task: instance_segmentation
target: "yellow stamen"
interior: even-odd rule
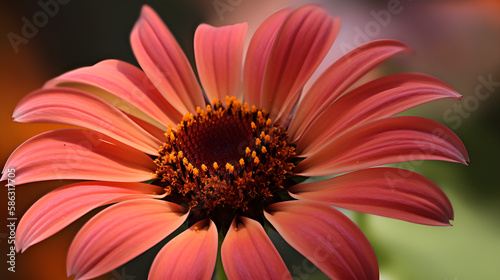
[[[230,171],[228,172],[233,172],[234,170],[234,166],[230,165],[232,164],[226,163],[226,170]]]
[[[256,146],[260,146],[261,144],[261,140],[258,138],[256,138],[255,141]]]
[[[169,154],[169,159],[170,161],[174,161],[176,159],[175,152],[173,152]]]

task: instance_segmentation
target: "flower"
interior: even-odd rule
[[[88,221],[73,240],[67,257],[67,272],[79,279],[89,279],[107,272],[131,260],[181,227],[183,231],[163,247],[152,264],[149,279],[210,279],[217,259],[219,235],[223,237],[220,254],[228,279],[292,279],[291,274],[262,226],[267,222],[291,245],[332,279],[379,279],[378,266],[374,251],[360,229],[347,217],[332,206],[428,225],[448,225],[454,214],[448,198],[433,182],[411,171],[379,166],[409,160],[442,160],[467,164],[468,158],[464,145],[454,133],[443,125],[425,118],[393,115],[419,104],[442,98],[461,98],[449,85],[427,75],[412,73],[388,75],[348,91],[356,81],[374,67],[393,55],[409,49],[403,43],[391,40],[379,40],[360,46],[333,64],[303,93],[303,88],[332,45],[341,23],[314,4],[295,9],[280,10],[264,21],[252,36],[244,62],[242,56],[247,25],[241,24],[216,28],[205,24],[199,25],[194,38],[195,56],[201,88],[187,59],[171,34],[151,8],[145,5],[131,35],[132,49],[142,69],[121,61],[108,60],[66,73],[46,83],[44,87],[26,96],[15,109],[13,116],[19,122],[50,122],[74,125],[86,128],[49,131],[29,139],[15,150],[6,163],[2,180],[6,179],[6,168],[15,169],[17,184],[46,180],[65,179],[87,180],[59,188],[42,197],[24,215],[17,228],[16,247],[19,252],[47,238],[95,208],[113,203]],[[91,93],[98,89],[121,100],[119,107]],[[305,178],[329,175],[329,179],[304,182]],[[86,85],[86,90],[70,87],[76,83]]]

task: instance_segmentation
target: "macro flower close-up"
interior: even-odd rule
[[[366,81],[361,80],[367,73],[393,56],[413,51],[398,40],[381,39],[360,45],[329,65],[313,78],[332,46],[341,28],[341,20],[315,4],[281,10],[269,16],[250,34],[246,23],[216,27],[206,24],[199,25],[194,35],[195,70],[170,31],[152,8],[144,4],[130,36],[131,48],[140,68],[124,61],[111,59],[67,72],[46,82],[42,88],[26,95],[12,112],[14,121],[22,123],[57,123],[75,127],[44,132],[26,141],[13,151],[3,169],[2,182],[15,170],[15,185],[52,180],[80,180],[51,191],[35,202],[18,222],[15,239],[16,252],[22,252],[52,236],[96,208],[101,210],[87,221],[74,238],[67,254],[67,275],[80,279],[92,279],[124,265],[166,238],[172,236],[147,268],[149,279],[211,279],[216,271],[232,279],[295,279],[268,234],[274,232],[331,279],[379,279],[379,264],[372,246],[359,227],[345,214],[344,209],[430,226],[449,226],[455,214],[448,197],[434,182],[415,172],[389,165],[402,162],[429,160],[469,164],[467,150],[458,136],[443,124],[423,117],[400,115],[403,111],[428,102],[447,98],[459,100],[461,96],[454,88],[433,76],[414,72],[392,74]]]

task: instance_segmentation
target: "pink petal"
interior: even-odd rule
[[[250,107],[255,106],[261,109],[261,98],[262,84],[267,61],[273,44],[277,34],[285,20],[289,15],[291,11],[290,9],[284,9],[275,13],[266,19],[258,28],[253,35],[249,45],[245,60],[243,85],[244,89],[244,99]]]
[[[450,225],[449,220],[453,220],[453,211],[450,201],[439,187],[427,178],[411,171],[393,168],[371,168],[350,173],[322,181],[312,183],[300,184],[294,186],[289,189],[293,198],[312,200],[327,203],[333,206],[421,224],[441,226]]]
[[[153,155],[157,155],[162,142],[143,129],[127,117],[124,113],[100,98],[84,91],[68,88],[57,87],[44,89],[33,92],[21,100],[14,112],[13,116],[15,121],[27,123],[42,122],[60,123],[80,126],[98,131],[139,150]]]
[[[242,279],[293,279],[282,259],[261,225],[256,221],[252,219],[240,216],[239,221],[235,219],[227,233],[221,248],[221,252],[222,260],[225,272],[229,279],[233,280]]]
[[[319,176],[337,174],[366,168],[381,165],[407,161],[426,160],[441,160],[465,164],[468,160],[467,152],[462,142],[450,129],[434,121],[419,117],[391,117],[385,119],[377,120],[351,130],[330,142],[323,148],[317,150],[311,155],[298,164],[294,170],[295,173],[306,176]]]
[[[132,115],[128,114],[126,114],[128,118],[129,118],[147,132],[154,137],[163,143],[166,142],[165,130],[158,127],[150,123]]]
[[[69,249],[67,260],[67,272],[68,276],[75,274],[75,279],[87,279],[99,276],[127,262],[145,251],[166,237],[180,226],[185,220],[188,215],[183,207],[176,204],[161,200],[145,199],[136,199],[122,202],[109,207],[98,214],[88,221],[75,237]]]
[[[304,85],[319,65],[329,50],[340,28],[340,19],[332,19],[321,7],[314,5],[307,5],[296,10],[288,17],[279,30],[269,55],[263,79],[261,101],[262,107],[269,111],[271,120],[277,120],[281,116],[286,119],[298,100],[301,91]]]
[[[144,5],[142,9],[140,17],[133,30],[130,38],[133,51],[141,67],[152,82],[169,103],[174,107],[182,114],[189,112],[195,112],[197,107],[203,108],[205,104],[204,98],[192,69],[185,55],[173,36],[157,14],[148,6]]]
[[[385,118],[394,115],[412,107],[434,100],[444,98],[451,98],[460,99],[461,95],[445,83],[433,77],[423,74],[407,73],[386,76],[368,83],[350,92],[339,98],[322,112],[318,116],[307,128],[297,144],[297,149],[303,156],[307,156],[308,152],[316,150],[322,147],[334,138],[339,136],[344,132],[350,129],[373,120]]]
[[[99,180],[129,182],[145,181],[155,178],[156,166],[151,158],[145,154],[118,142],[106,136],[91,130],[70,129],[45,132],[30,139],[18,147],[11,155],[5,165],[1,181],[7,179],[6,168],[16,168],[16,185],[32,182],[50,180],[76,179],[83,180]]]
[[[148,279],[154,280],[161,279],[167,280],[172,279],[212,279],[217,256],[218,236],[216,225],[211,220],[204,220],[197,223],[167,243],[155,258],[149,273]]]
[[[319,203],[303,201],[287,201],[270,205],[264,213],[266,218],[289,244],[308,259],[332,279],[379,279],[377,259],[369,242],[358,227],[348,218],[336,209]]]
[[[49,81],[45,84],[44,88],[54,87],[60,84],[69,83],[79,83],[91,85],[104,90],[126,101],[152,118],[164,126],[177,123],[181,120],[182,116],[160,93],[153,85],[143,71],[131,64],[117,60],[105,60],[90,67],[84,67],[66,73]]]
[[[365,44],[353,50],[339,59],[326,70],[318,79],[311,88],[301,99],[293,118],[288,131],[293,140],[300,137],[311,121],[315,119],[323,110],[370,70],[392,56],[403,51],[409,51],[409,48],[404,44],[398,41],[392,40],[377,40]]]
[[[219,27],[215,27],[205,24],[201,24],[196,30],[194,38],[194,48],[199,77],[209,101],[212,101],[215,97],[220,101],[225,101],[225,96],[233,96],[240,97],[241,87],[242,59],[244,42],[247,30],[247,23],[242,23],[229,26]]]
[[[57,189],[44,196],[34,204],[30,208],[23,216],[17,228],[15,244],[17,252],[24,251],[31,246],[49,237],[92,210],[100,206],[113,203],[132,199],[145,198],[159,198],[163,196],[159,195],[164,192],[161,187],[140,183],[130,183],[102,182],[94,181],[71,184]]]

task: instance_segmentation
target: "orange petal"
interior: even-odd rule
[[[24,251],[31,246],[49,237],[92,210],[100,206],[113,203],[132,199],[145,198],[160,198],[164,188],[147,184],[139,183],[105,182],[93,181],[72,184],[59,188],[45,195],[29,208],[20,221],[17,229],[15,242],[17,251]]]
[[[370,70],[392,56],[403,51],[409,51],[409,47],[399,41],[391,40],[377,40],[365,44],[353,50],[339,59],[326,70],[316,81],[311,88],[301,99],[293,118],[288,131],[293,140],[301,136],[305,128],[307,128],[311,121],[329,105]]]
[[[55,87],[59,84],[68,83],[79,83],[86,84],[100,88],[126,101],[166,127],[169,124],[176,124],[181,120],[182,116],[161,94],[153,85],[145,73],[135,66],[125,62],[117,60],[104,60],[90,67],[83,67],[66,73],[47,82],[43,88]]]
[[[277,34],[285,20],[289,15],[291,11],[290,9],[284,9],[275,13],[266,19],[258,28],[253,35],[249,45],[245,60],[243,85],[244,89],[244,100],[250,107],[255,106],[258,108],[262,108],[261,101],[262,84],[266,66],[271,49]]]
[[[320,148],[346,131],[374,120],[386,118],[418,105],[431,101],[443,98],[461,99],[461,95],[445,83],[433,77],[427,75],[414,73],[403,73],[383,77],[368,83],[345,94],[321,112],[315,120],[311,122],[297,144],[297,150],[302,156],[307,156],[309,152]]]
[[[312,183],[300,184],[294,186],[289,189],[293,198],[312,200],[329,204],[333,206],[421,224],[439,226],[450,225],[449,221],[453,219],[453,211],[450,201],[439,187],[427,178],[411,171],[393,168],[371,168],[350,173],[325,180]]]
[[[227,233],[221,248],[222,260],[225,272],[229,279],[233,280],[244,279],[292,279],[290,274],[281,257],[262,227],[258,222],[252,219],[244,217],[240,217],[238,222],[236,217]]]
[[[210,220],[204,220],[197,223],[168,242],[161,250],[156,257],[152,265],[148,278],[152,280],[162,279],[166,280],[173,279],[202,279],[211,280],[213,274],[217,256],[218,234],[215,224]]]
[[[366,168],[381,165],[407,161],[428,160],[441,160],[466,164],[468,157],[466,149],[460,139],[449,129],[445,126],[429,119],[418,117],[392,117],[384,119],[377,120],[351,130],[330,142],[322,148],[314,151],[311,155],[298,164],[294,170],[295,173],[306,176],[319,176],[337,174]]]
[[[139,150],[153,155],[157,155],[162,142],[142,128],[133,121],[124,113],[102,99],[91,94],[80,90],[69,88],[57,87],[39,90],[31,93],[20,101],[15,110],[13,116],[15,121],[26,123],[44,122],[68,124],[92,129],[107,135],[121,142]]]
[[[148,122],[141,119],[130,114],[126,114],[128,118],[129,118],[143,129],[149,133],[151,135],[163,143],[166,142],[165,130],[158,127]]]
[[[70,179],[87,180],[99,180],[129,182],[145,181],[155,178],[156,166],[151,158],[142,152],[120,143],[106,136],[91,130],[71,129],[64,129],[42,133],[28,140],[19,146],[11,155],[5,165],[1,181],[7,179],[6,168],[16,168],[16,185],[37,181]]]
[[[197,69],[202,85],[210,102],[216,97],[219,101],[224,101],[226,96],[232,96],[241,97],[241,87],[242,59],[244,42],[247,30],[247,23],[242,23],[229,26],[215,27],[205,24],[201,24],[196,30],[194,38],[194,46]]]
[[[319,65],[329,50],[340,28],[340,19],[334,19],[318,6],[314,5],[307,5],[293,11],[283,24],[277,34],[268,59],[263,80],[261,100],[262,107],[269,111],[271,120],[278,120],[282,115],[284,121],[291,112],[297,101],[304,85]]]
[[[344,280],[351,279],[379,279],[377,259],[369,242],[359,228],[348,218],[336,209],[319,203],[302,201],[287,201],[270,205],[264,213],[266,218],[289,244],[313,263],[332,279],[340,279]]]
[[[149,6],[144,5],[142,9],[140,17],[133,30],[130,38],[133,51],[141,67],[155,86],[170,104],[174,107],[183,115],[188,112],[196,112],[196,107],[204,108],[205,104],[204,98],[193,71],[185,55],[173,36],[156,13]]]
[[[67,260],[67,271],[68,277],[74,274],[76,279],[88,279],[96,277],[114,269],[142,253],[169,235],[183,223],[188,215],[183,207],[173,203],[161,200],[143,199],[136,199],[122,202],[105,209],[88,221],[75,237],[69,249]]]

